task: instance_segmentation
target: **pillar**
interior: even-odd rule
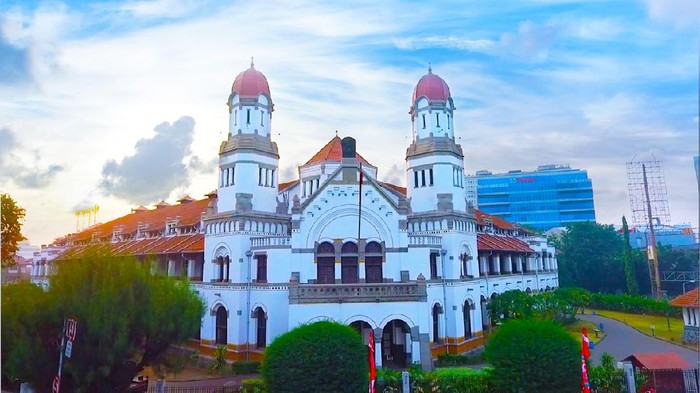
[[[495,269],[494,274],[501,274],[500,265],[500,258],[499,254],[495,254],[493,257],[494,257],[494,267]]]
[[[375,363],[376,367],[381,368],[382,366],[382,347],[381,345],[383,333],[383,329],[377,327],[374,331],[374,335],[375,357]]]

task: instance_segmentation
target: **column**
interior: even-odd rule
[[[375,357],[375,365],[378,369],[382,367],[382,348],[381,343],[383,334],[383,330],[380,328],[375,328],[374,331],[374,335]]]
[[[190,280],[194,278],[195,272],[195,261],[190,259],[188,260],[187,261],[187,266],[188,268],[187,275]]]
[[[506,253],[508,254],[504,254],[504,262],[505,272],[510,274],[512,271],[511,257],[510,253]]]
[[[171,277],[175,275],[175,270],[174,261],[169,259],[167,261],[167,276]]]
[[[494,267],[495,269],[494,274],[501,274],[500,265],[500,256],[499,254],[495,254],[493,257]]]

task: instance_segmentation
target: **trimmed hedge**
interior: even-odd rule
[[[493,370],[489,368],[478,370],[463,368],[453,368],[439,369],[428,373],[424,373],[416,368],[412,368],[408,370],[411,375],[411,392],[470,393],[490,393],[495,392]],[[390,391],[401,392],[401,371],[386,369],[380,369],[377,373],[377,378],[376,387],[378,392]]]
[[[669,305],[668,301],[664,300],[659,300],[647,297],[634,295],[616,295],[601,293],[591,293],[590,300],[587,307],[614,311],[625,312],[639,314],[646,314],[663,316],[667,315],[677,317],[681,317],[682,308],[674,307]]]
[[[242,381],[240,390],[238,391],[241,393],[267,393],[268,391],[264,382],[261,378],[254,378],[250,379],[246,379]]]
[[[474,365],[487,363],[485,356],[483,352],[469,355],[447,354],[442,354],[438,355],[438,359],[436,365],[437,367],[454,366]]]
[[[231,364],[231,370],[234,375],[243,375],[256,374],[260,373],[260,362],[250,361],[238,361],[240,362],[235,362]]]
[[[362,392],[368,389],[368,349],[359,335],[352,327],[335,322],[322,321],[311,324],[302,325],[278,337],[265,349],[265,361],[262,366],[262,374],[268,390],[276,393],[293,392]]]

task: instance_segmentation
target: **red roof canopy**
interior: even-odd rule
[[[240,73],[235,79],[231,88],[232,92],[239,94],[241,98],[257,98],[261,93],[271,97],[269,85],[265,76],[259,71],[254,68],[252,64],[250,68]]]
[[[624,359],[630,361],[634,359],[644,367],[649,370],[676,369],[690,369],[691,365],[677,353],[671,352],[665,353],[646,353],[634,354]]]
[[[515,225],[496,216],[491,215],[483,212],[475,208],[475,214],[479,225],[486,225],[489,219],[495,228],[496,227],[503,229],[512,230],[516,229]]]
[[[482,233],[477,233],[477,249],[480,251],[499,251],[522,252],[527,253],[536,252],[525,242],[512,236],[500,236]]]
[[[681,295],[673,299],[668,303],[671,305],[681,307],[700,307],[699,293],[700,295],[700,289],[696,288]]]

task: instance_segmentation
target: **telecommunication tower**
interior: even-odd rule
[[[630,206],[632,213],[632,222],[637,226],[647,225],[649,234],[648,245],[648,258],[652,295],[657,298],[662,297],[659,273],[659,265],[654,226],[670,225],[670,215],[667,194],[666,183],[661,161],[654,160],[652,161],[634,161],[626,163],[627,171]]]

